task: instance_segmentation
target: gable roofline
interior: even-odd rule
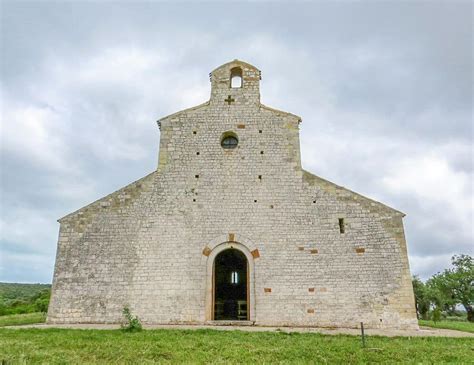
[[[134,186],[150,177],[156,173],[156,170],[139,179],[134,181],[131,183],[121,188],[120,188],[113,192],[94,201],[72,212],[58,219],[57,222],[61,223],[70,218],[78,214],[82,211],[84,211],[103,201],[104,201],[114,196],[114,195]]]
[[[168,115],[157,120],[157,124],[161,129],[161,122],[165,120],[173,117],[185,112],[187,112],[199,109],[210,105],[210,100],[209,100],[205,102],[196,106],[184,109]],[[260,103],[260,108],[263,109],[280,114],[292,117],[298,120],[298,124],[302,122],[302,118],[299,116],[292,113],[283,111],[275,108],[270,107]]]
[[[233,60],[228,62],[217,67],[211,71],[211,74],[218,70],[222,68],[224,68],[232,64],[233,64],[249,68],[256,70],[260,72],[261,72],[258,68],[249,63],[236,59]]]
[[[260,103],[260,108],[273,112],[281,114],[292,117],[298,119],[298,123],[300,123],[302,122],[302,118],[299,116],[292,113],[283,111],[278,109],[273,108]]]
[[[302,168],[303,174],[303,178],[311,180],[317,180],[321,185],[325,185],[351,194],[351,195],[356,197],[356,199],[361,199],[358,201],[366,201],[371,205],[375,205],[387,211],[393,212],[402,217],[406,217],[406,214],[396,209],[384,204],[380,202],[355,192],[342,186],[336,184],[328,180],[322,178],[307,171]]]
[[[168,115],[157,120],[157,123],[160,128],[161,126],[161,122],[165,120],[178,115],[182,113],[191,111],[196,110],[203,107],[210,105],[210,100],[207,101],[198,105],[181,110]]]

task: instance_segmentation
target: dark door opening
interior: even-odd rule
[[[214,320],[248,320],[248,274],[248,264],[246,256],[240,251],[236,249],[227,249],[217,255],[214,262]]]

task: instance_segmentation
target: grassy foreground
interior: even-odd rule
[[[45,313],[37,312],[32,313],[18,314],[0,316],[0,327],[4,326],[21,325],[40,323],[45,322],[46,318]]]
[[[369,337],[365,349],[361,348],[360,337],[341,335],[337,336],[323,335],[313,333],[251,332],[207,330],[148,330],[136,333],[125,333],[118,330],[25,329],[0,329],[0,363],[4,360],[8,364],[105,364],[198,363],[268,363],[346,363],[351,364],[371,362],[384,363],[472,363],[474,343],[473,338],[403,338]]]
[[[426,326],[436,328],[456,330],[474,333],[474,323],[465,321],[466,322],[460,321],[440,321],[435,323],[435,322],[427,320],[419,320],[419,325],[422,326]]]

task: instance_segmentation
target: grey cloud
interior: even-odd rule
[[[236,57],[254,64],[263,71],[262,101],[268,105],[302,115],[301,140],[304,167],[323,177],[404,211],[412,271],[426,277],[448,265],[451,254],[473,252],[473,233],[464,224],[472,218],[472,174],[472,4],[467,2],[445,3],[245,3],[229,5],[214,3],[112,3],[2,2],[2,97],[4,101],[1,152],[2,227],[0,265],[0,281],[50,281],[58,229],[56,219],[152,171],[156,166],[159,133],[155,121],[162,116],[206,101],[210,90],[208,73],[215,67]],[[444,170],[430,178],[419,176],[409,160],[416,161],[421,172],[430,173],[434,165]],[[426,184],[426,191],[420,190],[420,184]]]

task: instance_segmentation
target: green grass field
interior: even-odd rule
[[[239,331],[193,330],[148,330],[137,333],[124,333],[119,330],[22,329],[0,329],[0,364],[4,359],[7,364],[80,364],[102,364],[191,363],[345,363],[351,364],[372,362],[397,363],[471,363],[474,355],[474,338],[402,338],[368,337],[366,349],[362,348],[360,338],[355,336],[328,336],[316,334],[261,332],[251,333]],[[0,316],[0,326],[40,323],[46,319],[42,313],[27,313],[29,314]],[[420,325],[474,332],[474,324],[467,322],[444,322],[420,321]]]
[[[461,321],[444,321],[436,322],[425,320],[419,320],[419,324],[420,326],[424,326],[436,328],[449,329],[462,331],[474,333],[474,324],[473,322]]]
[[[21,325],[30,324],[41,323],[45,322],[46,317],[45,313],[35,312],[33,313],[19,314],[0,316],[0,327],[4,326]]]
[[[9,364],[105,364],[198,363],[230,364],[237,363],[253,364],[293,363],[345,363],[349,364],[368,363],[457,363],[472,363],[474,351],[474,340],[470,338],[402,338],[368,337],[367,348],[362,348],[360,338],[356,336],[333,336],[307,333],[255,332],[205,330],[148,330],[136,333],[125,333],[119,330],[23,329],[19,330],[2,328],[0,332],[0,361]]]

